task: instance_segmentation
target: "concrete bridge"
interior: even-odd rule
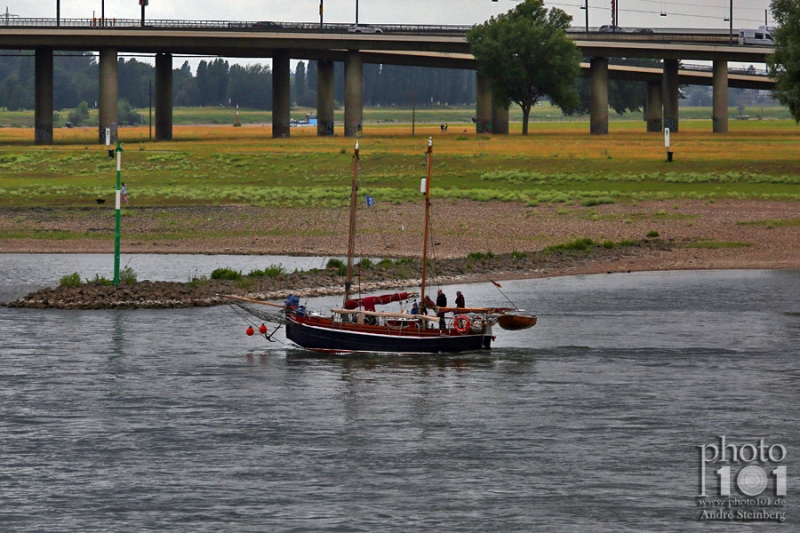
[[[141,26],[138,21],[110,20],[63,21],[57,28],[54,20],[40,19],[32,23],[22,19],[9,26],[0,26],[0,49],[35,50],[35,143],[51,144],[53,140],[53,55],[55,50],[99,51],[99,141],[103,144],[105,129],[117,122],[118,79],[117,60],[119,52],[155,54],[156,100],[156,139],[172,139],[172,54],[216,55],[224,57],[273,58],[273,138],[290,136],[290,59],[318,60],[318,135],[333,134],[334,81],[333,61],[345,63],[345,136],[355,136],[361,129],[363,113],[363,63],[427,66],[476,70],[476,65],[465,38],[466,27],[438,27],[382,26],[383,33],[351,33],[342,25],[326,25],[322,31],[317,25],[288,23],[219,22],[202,24],[177,21],[162,21]],[[708,30],[677,30],[652,34],[569,32],[588,62],[582,65],[585,75],[591,79],[590,133],[608,134],[608,79],[647,81],[647,131],[661,131],[663,124],[679,132],[678,84],[704,84],[713,86],[713,132],[728,132],[728,87],[773,89],[774,82],[764,76],[728,72],[728,62],[763,63],[773,48],[731,45],[727,34]],[[488,81],[477,73],[476,126],[479,132],[508,134],[508,108],[494,103]],[[663,69],[611,65],[608,58],[647,58],[663,60]],[[709,73],[679,69],[679,60],[711,61],[713,66]]]

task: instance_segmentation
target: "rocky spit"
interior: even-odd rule
[[[280,274],[274,277],[244,277],[240,280],[195,279],[188,282],[141,281],[132,284],[124,283],[113,287],[90,282],[77,287],[44,288],[4,305],[16,308],[58,309],[70,310],[137,309],[206,307],[229,303],[222,295],[229,294],[260,300],[282,300],[292,294],[302,298],[343,294],[344,279],[334,268]],[[573,273],[578,267],[594,264],[614,264],[626,259],[647,257],[671,248],[671,243],[658,239],[647,239],[630,246],[617,246],[609,249],[595,244],[586,250],[569,250],[531,254],[504,254],[491,257],[450,259],[439,261],[429,271],[429,283],[433,285],[537,277]],[[378,290],[394,290],[418,285],[421,261],[417,259],[386,266],[373,265],[369,268],[357,270],[353,284],[356,291],[367,293]]]

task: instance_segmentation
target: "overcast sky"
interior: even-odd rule
[[[147,19],[226,20],[256,21],[265,20],[292,22],[319,22],[319,0],[236,0],[225,2],[217,0],[151,0],[146,12]],[[517,2],[512,0],[395,0],[358,0],[359,22],[369,24],[446,24],[469,25],[482,22],[491,16],[512,9]],[[620,13],[618,24],[623,27],[676,28],[704,28],[725,29],[729,28],[728,15],[732,0],[618,0]],[[733,0],[734,28],[753,28],[764,24],[765,11],[769,8],[770,0]],[[55,18],[57,0],[6,0],[10,13],[24,18],[35,17]],[[62,18],[90,18],[101,14],[102,0],[60,0]],[[356,0],[324,0],[324,20],[328,22],[353,23],[355,18]],[[139,19],[141,14],[138,0],[105,0],[105,17]],[[611,23],[611,0],[589,0],[589,26],[598,26]],[[573,16],[573,26],[581,27],[585,26],[585,11],[580,9],[586,0],[559,0],[545,2],[546,7],[558,7]],[[266,59],[258,62],[269,64],[270,60]]]

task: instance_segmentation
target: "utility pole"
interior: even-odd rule
[[[320,20],[320,30],[322,31],[324,26],[323,23],[323,6],[324,0],[320,0],[319,12]]]
[[[56,0],[56,17],[57,27],[60,27],[60,0]]]

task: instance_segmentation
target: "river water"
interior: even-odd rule
[[[425,531],[471,532],[712,531],[798,530],[800,511],[797,498],[800,380],[797,357],[800,334],[800,271],[710,271],[618,274],[503,282],[503,292],[512,300],[539,315],[539,325],[524,332],[499,332],[493,351],[455,356],[322,358],[287,346],[279,331],[275,343],[244,335],[246,324],[227,307],[172,310],[102,311],[0,310],[0,532]],[[763,509],[782,514],[763,519],[700,520],[701,448],[705,444],[707,497],[719,497],[720,467],[730,466],[731,496],[745,499],[736,476],[747,465],[760,467],[767,477]],[[51,284],[74,270],[90,278],[106,256],[0,256],[0,288],[7,301],[29,287]],[[140,279],[186,279],[188,269],[208,274],[215,267],[260,268],[278,262],[295,269],[293,258],[263,258],[200,256],[135,256]],[[444,288],[451,299],[460,288],[471,305],[500,305],[507,300],[490,283]],[[736,461],[721,464],[712,454],[724,434],[729,451],[742,449]],[[788,495],[776,497],[778,466],[787,466]],[[308,303],[323,310],[339,300],[321,298]],[[760,444],[768,457],[743,462]]]

